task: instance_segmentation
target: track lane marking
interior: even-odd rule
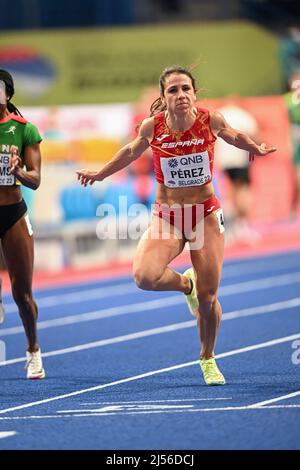
[[[165,368],[148,372],[134,376],[107,383],[61,395],[56,396],[41,400],[0,410],[0,414],[3,414],[44,404],[80,395],[94,391],[103,389],[146,378],[152,376],[172,371],[191,366],[197,365],[199,361],[198,360],[180,364],[179,364]],[[246,352],[252,351],[292,341],[296,339],[300,338],[300,333],[283,337],[237,349],[226,352],[216,355],[216,359],[232,356]]]
[[[102,299],[112,297],[126,295],[133,293],[141,293],[141,292],[132,281],[128,283],[116,284],[115,286],[101,287],[98,288],[71,293],[54,295],[37,299],[39,308],[45,308],[54,307],[92,300]],[[266,289],[281,286],[300,283],[300,271],[296,271],[298,272],[281,275],[272,276],[264,278],[260,278],[248,281],[226,285],[219,288],[219,293],[220,297],[224,296]],[[7,314],[17,313],[18,310],[14,302],[5,304],[5,309]],[[178,301],[178,303],[183,303],[183,301]]]
[[[164,326],[119,336],[96,341],[55,350],[42,353],[43,358],[56,356],[91,349],[138,339],[158,334],[162,334],[180,330],[194,327],[196,320],[190,320],[188,321],[171,324]],[[286,301],[238,310],[223,314],[222,321],[235,319],[269,313],[300,306],[300,297]],[[0,363],[0,367],[14,364],[25,361],[26,357],[22,357],[11,359]],[[138,309],[136,313],[141,313]]]

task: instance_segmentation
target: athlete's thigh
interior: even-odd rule
[[[197,276],[197,289],[199,295],[202,292],[207,292],[216,293],[221,278],[224,250],[224,228],[216,214],[214,213],[207,216],[204,220],[204,238],[203,247],[198,249],[192,249],[190,252],[191,260]]]
[[[31,228],[26,221],[25,216],[23,216],[7,231],[2,240],[2,247],[9,275],[12,281],[22,283],[23,288],[30,289],[32,280],[33,266],[34,253],[33,238]]]
[[[174,227],[158,217],[153,216],[149,227],[140,240],[134,257],[133,267],[134,269],[140,266],[150,267],[151,266],[162,270],[177,256],[183,251],[185,243],[183,236]]]

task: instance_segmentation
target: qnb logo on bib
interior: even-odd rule
[[[206,150],[205,152],[181,156],[174,158],[169,158],[161,157],[160,161],[161,163],[161,167],[164,177],[165,186],[170,187],[200,186],[211,180],[211,175],[208,152]]]
[[[176,158],[170,158],[172,159],[168,159],[168,166],[173,169],[174,168],[178,167],[178,162]]]

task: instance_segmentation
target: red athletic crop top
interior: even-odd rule
[[[155,177],[157,181],[170,188],[200,186],[210,183],[212,179],[214,155],[214,145],[216,138],[213,134],[210,128],[210,119],[209,110],[202,108],[197,108],[198,113],[195,121],[192,127],[188,130],[183,132],[177,131],[170,131],[166,123],[165,116],[165,112],[161,112],[154,117],[154,136],[150,144],[153,152]]]

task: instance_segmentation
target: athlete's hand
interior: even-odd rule
[[[249,155],[249,162],[254,161],[256,155],[257,156],[263,156],[276,151],[277,149],[276,147],[272,147],[268,148],[265,143],[263,143],[259,146],[257,146],[257,151],[256,149],[255,153],[250,152]]]
[[[17,146],[13,145],[12,145],[10,149],[10,157],[11,155],[10,164],[10,173],[14,175],[16,175],[20,169],[21,158],[19,156],[19,151]]]
[[[78,171],[76,171],[78,179],[82,185],[86,187],[88,184],[92,185],[96,181],[101,181],[101,177],[100,179],[99,174],[97,171],[82,169]]]

